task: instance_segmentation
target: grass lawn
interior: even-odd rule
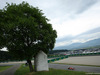
[[[29,70],[29,68],[24,66],[25,65],[21,65],[21,66],[15,73],[15,75],[85,75],[85,72],[80,72],[74,71],[62,70],[54,69],[50,69],[50,71],[47,71],[35,72],[30,73]]]
[[[85,75],[85,72],[78,72],[74,71],[62,70],[54,69],[50,69],[50,71],[46,72],[45,71],[39,72],[35,72],[27,74],[28,75]]]
[[[16,70],[15,75],[25,75],[29,73],[30,71],[29,72],[29,67],[27,65],[27,68],[24,64],[22,65],[21,65],[19,69]]]
[[[1,72],[13,66],[0,66],[0,72]]]

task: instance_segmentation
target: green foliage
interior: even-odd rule
[[[5,62],[14,61],[18,60],[17,61],[19,60],[15,58],[8,52],[4,51],[0,51],[0,62]]]
[[[0,10],[0,49],[2,49],[3,48],[5,43],[6,43],[3,35],[5,34],[5,31],[3,26],[4,24],[4,16],[1,16],[5,14],[1,11],[3,10]]]
[[[36,72],[29,73],[29,68],[22,65],[15,73],[15,75],[85,75],[85,72],[80,72],[74,71],[62,70],[54,69],[50,69],[50,71],[46,71]]]
[[[0,72],[1,72],[13,66],[0,66]]]
[[[40,9],[34,7],[29,5],[28,3],[24,2],[20,3],[22,4],[17,5],[12,3],[11,5],[9,4],[7,4],[3,10],[0,10],[1,17],[0,18],[1,21],[0,26],[2,26],[2,30],[3,28],[5,32],[1,33],[5,35],[1,35],[4,37],[5,37],[6,43],[5,45],[11,54],[12,54],[18,58],[23,59],[21,60],[26,59],[26,60],[28,59],[32,59],[32,57],[36,55],[39,51],[40,50],[45,51],[43,52],[48,53],[49,50],[53,49],[55,41],[55,39],[57,36],[57,34],[55,30],[53,30],[52,25],[49,23],[47,22],[49,21],[43,14]]]
[[[7,62],[11,56],[7,53],[9,52],[1,51],[0,52],[0,62],[5,62],[6,61]]]

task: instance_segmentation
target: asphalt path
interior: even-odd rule
[[[7,69],[7,70],[0,72],[0,75],[14,75],[15,71],[19,68],[21,64],[0,64],[0,66],[5,66],[14,65],[12,67]]]
[[[72,71],[80,71],[92,73],[100,73],[100,67],[96,67],[88,66],[84,66],[70,65],[58,64],[54,64],[50,63],[49,66],[49,68],[59,69],[68,70],[69,67],[72,67],[76,69]],[[22,63],[10,63],[12,64],[8,63],[10,64],[6,63],[2,64],[0,62],[0,66],[14,65],[14,66],[2,72],[0,72],[0,75],[14,75],[14,72],[19,68]]]
[[[96,67],[88,66],[82,66],[70,65],[57,64],[49,64],[49,68],[59,69],[68,70],[69,67],[75,68],[76,69],[72,71],[80,71],[92,73],[100,73],[100,67]]]

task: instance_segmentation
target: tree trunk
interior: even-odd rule
[[[33,72],[33,67],[31,62],[32,61],[28,59],[27,61],[29,65],[30,72]]]
[[[34,56],[34,71],[36,72],[37,71],[36,68],[36,56]]]

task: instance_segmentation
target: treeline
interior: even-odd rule
[[[0,51],[0,62],[5,62],[19,60],[15,58],[11,55],[10,54],[9,52],[4,51]]]
[[[49,54],[51,54],[63,52],[68,52],[68,50],[67,49],[64,49],[60,50],[55,50],[49,51],[48,55]]]

